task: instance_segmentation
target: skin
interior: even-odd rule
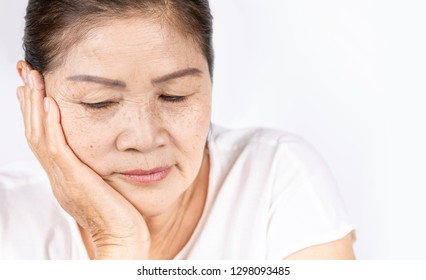
[[[66,54],[64,63],[43,77],[23,61],[18,62],[18,72],[25,83],[17,92],[24,118],[26,138],[30,147],[48,174],[53,192],[61,205],[77,222],[90,257],[98,259],[172,259],[188,241],[202,214],[207,194],[209,170],[209,158],[206,148],[206,139],[211,119],[211,80],[206,60],[195,43],[169,27],[148,18],[113,19],[105,26],[96,28],[82,41]],[[309,248],[289,256],[295,258],[314,258],[322,256],[320,252],[327,252],[327,257],[334,259],[351,258],[352,243],[347,237],[341,241]],[[137,169],[147,170],[166,166],[172,168],[167,177],[159,182],[138,184],[123,177],[120,173]],[[81,103],[97,103],[105,101],[112,102],[104,108],[93,109]],[[186,97],[180,102],[171,102],[171,96]]]
[[[355,239],[355,234],[356,233],[352,232],[340,239],[327,243],[315,245],[301,250],[292,254],[284,259],[291,260],[355,260],[355,255],[352,246]]]

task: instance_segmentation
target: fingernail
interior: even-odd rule
[[[48,98],[44,98],[44,108],[45,112],[49,112],[50,106]]]

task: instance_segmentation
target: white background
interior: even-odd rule
[[[312,142],[329,164],[338,182],[350,216],[357,229],[356,255],[360,259],[426,259],[426,134],[425,130],[426,106],[426,5],[424,1],[360,0],[300,0],[296,1],[266,0],[210,0],[215,20],[215,39],[216,61],[214,92],[213,122],[231,127],[262,126],[277,128],[298,134]],[[0,80],[1,86],[0,119],[0,166],[13,161],[34,158],[26,145],[15,89],[20,83],[15,70],[16,61],[23,56],[21,44],[26,0],[0,0]]]

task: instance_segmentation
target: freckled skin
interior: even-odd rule
[[[164,212],[193,184],[201,167],[205,153],[205,147],[211,116],[211,82],[207,62],[197,46],[192,40],[153,20],[142,19],[116,20],[106,26],[94,29],[87,37],[67,54],[65,63],[53,72],[45,75],[46,93],[55,99],[61,111],[61,121],[68,144],[81,161],[90,167],[137,208],[145,216],[154,216]],[[149,169],[172,165],[172,171],[166,179],[160,182],[144,186],[132,184],[123,180],[117,173],[137,169]],[[127,85],[126,89],[110,88],[94,83],[70,81],[66,77],[84,74],[124,81]],[[203,74],[183,77],[155,86],[151,80],[185,68],[199,68]],[[112,100],[115,104],[105,109],[90,109],[79,103],[96,103]],[[187,96],[186,100],[180,103],[166,102],[159,97],[163,94]]]

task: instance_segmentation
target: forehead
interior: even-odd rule
[[[147,76],[156,76],[175,71],[189,66],[203,68],[208,66],[196,42],[189,37],[184,36],[174,28],[165,24],[161,24],[158,20],[138,18],[111,20],[105,25],[91,29],[87,36],[70,50],[61,69],[61,73],[100,75],[104,77],[124,78],[123,75],[135,74],[139,76],[142,72]]]

